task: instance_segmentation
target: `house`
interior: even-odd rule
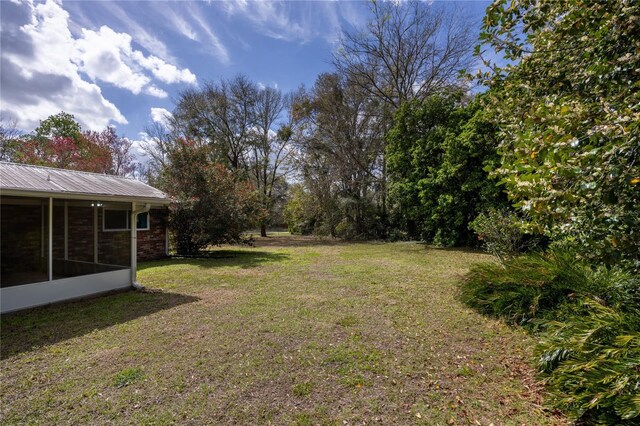
[[[130,178],[4,162],[0,162],[0,312],[3,313],[69,299],[135,286],[137,261],[161,258],[167,254],[167,206],[169,202],[164,193],[142,182]]]

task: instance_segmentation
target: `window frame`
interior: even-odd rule
[[[131,231],[131,210],[127,209],[109,208],[103,207],[102,216],[102,232],[116,232]],[[126,228],[106,228],[106,211],[121,211],[126,212]],[[140,228],[136,227],[136,231],[146,231],[150,230],[150,211],[140,213],[137,215],[146,214],[147,216],[147,226],[144,228]]]

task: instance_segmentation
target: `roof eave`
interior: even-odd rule
[[[75,193],[71,192],[51,192],[43,191],[6,188],[2,188],[0,191],[0,195],[26,197],[37,197],[61,199],[69,199],[95,201],[133,202],[146,203],[154,205],[166,206],[170,204],[170,200],[166,198],[143,197],[127,196],[100,194]]]

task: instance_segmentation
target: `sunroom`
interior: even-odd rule
[[[167,223],[150,220],[150,210],[166,209],[168,201],[164,193],[137,180],[114,176],[10,163],[0,162],[0,309],[2,313],[125,288],[136,284],[138,233],[150,230],[151,222],[156,227],[164,227],[155,234],[165,235]]]

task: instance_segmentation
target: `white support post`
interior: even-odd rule
[[[64,203],[64,258],[66,262],[68,259],[68,201],[65,200]]]
[[[131,279],[131,283],[133,286],[136,282],[137,258],[137,219],[136,206],[135,202],[132,202],[131,205],[130,225],[131,231]]]
[[[94,210],[93,214],[94,224],[94,263],[98,263],[98,209],[97,202],[94,202]]]
[[[45,206],[43,200],[41,203],[41,258],[44,258],[45,256],[46,251],[45,246],[45,227],[46,223],[45,214]]]
[[[48,280],[53,282],[53,228],[52,230],[53,224],[53,198],[49,197],[48,222]]]

